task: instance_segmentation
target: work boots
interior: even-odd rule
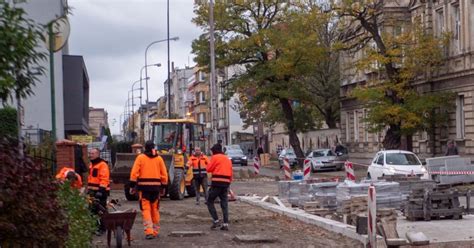
[[[229,231],[228,224],[229,223],[223,223],[223,224],[220,229],[221,230],[225,231]]]
[[[211,230],[215,230],[220,227],[221,227],[221,224],[219,220],[215,220],[217,221],[213,221],[213,223],[211,227]]]

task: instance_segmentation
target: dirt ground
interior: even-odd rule
[[[172,201],[168,199],[163,199],[160,206],[161,222],[161,231],[159,239],[148,240],[144,238],[141,216],[137,202],[129,202],[125,200],[121,190],[113,190],[111,197],[119,199],[122,204],[119,208],[123,210],[131,208],[136,209],[138,213],[132,231],[132,246],[137,247],[362,247],[360,243],[337,234],[331,233],[317,227],[305,224],[299,221],[275,214],[266,210],[237,201],[229,203],[230,213],[230,220],[229,231],[210,231],[211,219],[205,204],[196,207],[194,198],[187,198],[182,201]],[[249,181],[234,182],[232,188],[236,194],[276,195],[277,191],[276,182]],[[277,243],[241,243],[234,240],[235,235],[258,235],[268,238],[277,238]],[[205,236],[191,237],[172,237],[168,235],[174,231],[203,231]],[[93,243],[94,247],[106,247],[106,235],[101,236],[94,238]],[[220,217],[220,205],[216,204]],[[112,247],[116,243],[112,237]]]

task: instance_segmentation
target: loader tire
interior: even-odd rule
[[[169,196],[171,200],[183,200],[184,198],[186,186],[185,185],[185,176],[184,171],[185,170],[176,168],[174,171],[174,177],[172,181],[172,184],[169,185],[168,190]]]
[[[195,182],[194,178],[191,182],[191,185],[187,186],[186,185],[186,190],[188,197],[195,197],[197,192],[196,193]]]
[[[130,191],[130,187],[129,183],[126,183],[124,186],[124,190],[125,196],[128,201],[137,201],[139,198],[138,193],[134,194],[135,195],[130,194],[129,189]]]

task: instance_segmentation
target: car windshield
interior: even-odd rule
[[[242,151],[240,150],[227,150],[226,154],[227,153],[229,155],[244,155]]]
[[[420,161],[418,159],[414,154],[404,153],[387,153],[386,156],[386,163],[390,165],[421,165]]]
[[[284,154],[292,156],[295,155],[295,151],[291,150],[286,150],[286,153]]]
[[[319,157],[330,156],[334,156],[333,152],[330,150],[320,150],[316,151],[313,151],[313,157]]]

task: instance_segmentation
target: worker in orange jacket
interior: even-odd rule
[[[98,200],[103,209],[107,210],[107,198],[109,194],[110,188],[110,173],[107,161],[100,158],[100,151],[96,148],[94,148],[89,151],[89,156],[90,162],[88,180],[88,194],[92,197]],[[105,232],[105,226],[101,223],[100,223],[98,232],[95,234],[100,235]],[[94,206],[92,210],[93,213],[98,214],[101,210],[98,206]]]
[[[82,180],[80,175],[76,173],[74,169],[68,167],[64,167],[57,173],[56,177],[59,181],[64,182],[67,180],[69,181],[72,188],[80,189],[82,186]]]
[[[153,141],[147,141],[145,144],[145,150],[143,154],[138,155],[134,163],[130,176],[131,194],[135,194],[138,189],[140,207],[142,214],[144,229],[146,239],[151,239],[158,237],[160,229],[159,221],[160,223],[159,207],[160,195],[163,195],[168,182],[168,174],[163,159],[155,151]]]
[[[196,147],[193,154],[190,157],[188,161],[188,166],[193,167],[193,178],[196,191],[196,205],[200,205],[200,187],[202,187],[204,191],[204,195],[207,202],[208,196],[208,190],[207,173],[206,169],[208,164],[209,164],[209,160],[207,156],[202,153],[200,148]]]
[[[233,173],[232,168],[232,162],[227,156],[223,154],[222,150],[222,146],[219,144],[215,144],[211,149],[213,155],[212,155],[209,166],[207,168],[207,172],[212,174],[211,181],[211,185],[207,202],[208,210],[212,217],[213,223],[210,229],[217,229],[219,226],[221,230],[228,231],[229,218],[228,217],[228,193],[230,185],[232,181],[232,177]],[[222,210],[223,214],[223,222],[221,226],[214,204],[214,202],[217,197],[219,197]]]

